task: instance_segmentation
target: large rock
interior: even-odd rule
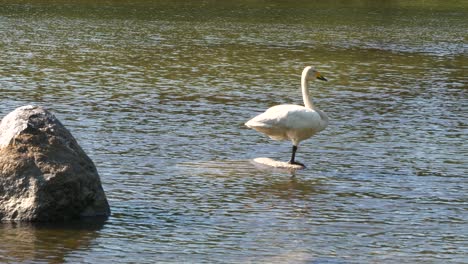
[[[0,220],[43,221],[60,221],[74,219],[87,216],[108,216],[111,212],[97,171],[93,162],[85,153],[68,130],[48,111],[38,106],[23,106],[15,110],[3,118],[0,124]]]

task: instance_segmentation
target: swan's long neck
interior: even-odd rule
[[[307,71],[304,71],[301,78],[301,85],[303,100],[305,107],[308,108],[312,109],[314,107],[312,102],[310,99],[308,86],[309,82],[307,78]]]

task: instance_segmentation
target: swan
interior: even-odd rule
[[[307,139],[326,128],[329,122],[328,116],[323,112],[314,106],[309,96],[309,82],[315,79],[327,81],[325,77],[311,66],[306,66],[302,72],[301,83],[302,94],[304,106],[288,104],[277,105],[267,109],[265,112],[249,120],[244,124],[248,127],[265,134],[274,140],[291,140],[293,145],[291,158],[288,163],[299,165],[305,167],[302,163],[296,161],[295,156],[300,142]]]

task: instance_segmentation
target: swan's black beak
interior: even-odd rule
[[[316,78],[323,81],[329,81],[319,73],[317,71]]]

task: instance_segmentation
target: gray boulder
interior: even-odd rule
[[[62,221],[91,216],[110,216],[110,209],[97,171],[93,162],[85,153],[68,130],[49,111],[37,106],[23,106],[15,110],[3,118],[0,124],[0,220],[29,221]]]

